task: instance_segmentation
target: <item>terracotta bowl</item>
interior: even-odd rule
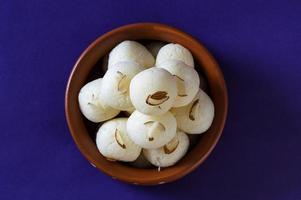
[[[123,26],[113,30],[101,36],[92,43],[81,55],[74,66],[70,76],[66,90],[65,99],[65,109],[68,125],[72,136],[77,146],[81,152],[91,164],[108,175],[115,179],[134,184],[149,185],[161,184],[173,181],[182,177],[190,172],[200,165],[208,156],[215,146],[221,135],[225,123],[227,112],[227,91],[223,75],[217,63],[214,58],[202,44],[189,35],[175,28],[166,25],[153,23],[139,23]],[[82,115],[79,109],[78,100],[78,94],[82,86],[88,81],[94,78],[99,77],[104,73],[100,66],[101,60],[111,49],[124,40],[157,40],[169,43],[178,43],[189,49],[193,54],[196,65],[196,69],[206,77],[209,88],[209,93],[215,105],[215,117],[211,128],[206,132],[202,134],[197,144],[175,165],[171,167],[165,168],[159,172],[156,168],[146,169],[135,168],[118,162],[111,162],[106,160],[99,152],[95,143],[95,136],[97,125],[88,122]]]

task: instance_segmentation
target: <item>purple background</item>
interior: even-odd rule
[[[245,199],[281,199],[290,200],[301,199],[301,105],[301,67],[300,63],[301,51],[301,1],[274,1],[242,0],[228,1],[224,0],[196,1],[166,1],[162,0],[134,1],[129,0],[120,2],[99,0],[80,1],[76,0],[53,1],[31,0],[22,1],[8,0],[0,0],[0,121],[1,125],[0,162],[0,200],[13,199],[121,199],[125,200],[146,199]],[[204,43],[217,59],[224,73],[229,92],[229,113],[223,136],[208,160],[195,171],[179,181],[166,185],[147,187],[128,185],[114,180],[93,168],[78,151],[70,135],[65,121],[64,108],[64,94],[66,82],[73,65],[80,54],[89,44],[100,35],[118,26],[130,23],[144,21],[166,23],[186,31]]]

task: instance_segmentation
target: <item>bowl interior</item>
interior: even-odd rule
[[[107,174],[112,177],[129,183],[149,185],[152,184],[159,184],[175,180],[183,176],[191,171],[204,161],[214,147],[220,136],[225,122],[227,111],[227,93],[223,76],[217,64],[214,59],[204,47],[192,37],[174,28],[165,25],[148,23],[142,23],[124,26],[107,33],[100,37],[89,46],[80,57],[74,67],[67,86],[65,104],[66,116],[70,131],[78,147],[84,156],[96,167]],[[215,117],[211,126],[208,131],[200,135],[200,140],[177,164],[171,167],[165,168],[159,172],[156,168],[148,169],[142,169],[136,168],[117,162],[111,162],[106,160],[99,152],[95,144],[95,134],[99,125],[90,122],[84,118],[80,112],[77,99],[79,91],[83,85],[89,81],[103,76],[105,71],[103,68],[103,59],[111,49],[124,40],[157,40],[169,43],[178,43],[189,49],[193,55],[196,64],[195,68],[200,74],[206,78],[209,90],[207,92],[214,102],[215,108]]]
[[[108,53],[104,57],[100,58],[94,66],[89,73],[86,81],[85,84],[89,82],[104,76],[104,75],[107,70]],[[84,123],[90,136],[94,142],[95,143],[96,138],[96,134],[99,128],[104,122],[98,123],[94,123],[90,121],[83,116],[82,115]],[[199,75],[207,81],[207,80],[203,72],[202,73],[202,68],[198,66],[198,63],[195,63],[195,68]],[[188,136],[192,138],[193,136],[193,140],[198,140],[204,135],[202,134],[188,134]],[[158,41],[156,40],[135,40],[138,42],[144,45],[149,44],[147,43]],[[114,118],[123,117],[127,117],[129,116],[125,112],[121,112]],[[202,89],[210,96],[211,96],[210,92],[210,88],[206,86],[206,87]],[[191,144],[190,144],[188,152],[194,147],[195,143]],[[122,164],[127,164],[126,162],[122,162]]]

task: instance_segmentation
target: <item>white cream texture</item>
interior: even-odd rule
[[[135,143],[143,148],[149,149],[152,148],[159,148],[167,143],[175,136],[177,127],[176,120],[172,114],[168,112],[163,115],[159,116],[154,116],[146,115],[136,110],[129,118],[127,124],[127,130],[130,137]]]
[[[184,106],[188,104],[192,101],[199,89],[200,81],[199,75],[195,69],[185,64],[184,62],[175,60],[166,60],[158,65],[157,67],[162,68],[168,71],[175,77],[176,77],[178,93],[177,94],[177,98],[173,106],[174,107],[179,107]]]
[[[173,165],[177,163],[186,153],[188,149],[189,145],[189,139],[187,135],[183,132],[182,131],[178,131],[175,137],[167,144],[163,147],[156,149],[143,149],[143,153],[146,158],[154,165],[158,167],[168,167]]]
[[[111,107],[105,103],[101,95],[100,94],[101,87],[103,82],[101,77],[100,78],[86,84],[86,85],[82,87],[80,91],[78,96],[79,106],[82,113],[87,119],[91,121],[96,123],[104,121],[112,118],[119,114],[120,111]]]
[[[142,66],[134,62],[125,61],[123,62],[116,63],[113,67],[109,68],[103,78],[103,83],[101,89],[101,95],[106,103],[112,107],[121,110],[125,111],[134,109],[130,99],[130,95],[129,86],[132,78],[138,73],[144,70]]]
[[[146,68],[152,67],[154,65],[155,61],[153,56],[144,46],[137,42],[133,41],[127,41],[124,41],[119,44],[110,52],[109,57],[108,64],[108,68],[110,68],[115,64],[122,61],[132,61],[136,62],[142,66]]]
[[[141,152],[141,148],[137,145],[129,138],[126,127],[127,122],[127,118],[118,118],[105,122],[99,129],[97,133],[96,140],[96,144],[101,154],[109,160],[117,160],[122,161],[129,162],[133,161],[137,159]]]
[[[213,122],[214,114],[214,105],[211,99],[202,89],[207,88],[205,79],[199,76],[194,67],[194,61],[192,55],[188,49],[179,44],[168,44],[158,41],[147,43],[145,47],[138,42],[126,40],[120,43],[103,60],[101,68],[108,69],[103,77],[87,83],[80,91],[78,98],[80,109],[84,116],[89,120],[96,123],[108,120],[98,130],[96,138],[96,144],[101,154],[109,160],[129,162],[132,167],[145,168],[153,165],[159,167],[168,167],[177,163],[186,153],[191,141],[195,144],[199,138],[193,137],[189,138],[186,134],[199,134],[208,130]],[[121,110],[126,112],[131,117],[111,119],[118,115]]]
[[[192,55],[188,49],[179,44],[175,44],[171,43],[164,46],[159,50],[156,60],[156,66],[159,66],[161,62],[163,62],[167,60],[178,60],[183,62],[187,65],[194,67],[194,61]]]
[[[132,103],[137,110],[145,114],[152,115],[161,115],[165,113],[173,106],[177,96],[177,85],[175,77],[173,76],[167,71],[161,68],[155,68],[151,68],[143,71],[136,75],[132,80],[130,84],[130,96]]]
[[[202,90],[200,89],[193,101],[189,104],[187,106],[175,108],[171,109],[171,111],[174,115],[177,121],[178,128],[186,132],[186,133],[195,134],[199,134],[204,132],[208,130],[210,127],[212,123],[214,116],[214,105],[212,101],[208,95]]]

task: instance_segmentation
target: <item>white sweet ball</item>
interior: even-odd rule
[[[175,60],[167,60],[165,61],[160,63],[157,67],[163,68],[164,69],[168,71],[174,76],[176,77],[177,83],[177,87],[178,91],[177,98],[173,106],[174,107],[179,107],[184,106],[188,104],[192,101],[199,89],[200,81],[199,76],[196,70],[193,68],[185,64],[184,62]]]
[[[88,83],[83,87],[81,89],[78,96],[78,100],[80,109],[83,115],[89,120],[96,123],[110,119],[114,117],[119,114],[120,111],[111,107],[105,103],[103,99],[99,93],[101,89],[102,83],[102,79],[100,78],[95,80]]]
[[[208,95],[202,90],[200,89],[193,101],[189,104],[187,106],[175,108],[171,109],[171,111],[174,115],[177,121],[178,126],[179,128],[187,133],[194,134],[199,134],[204,132],[208,130],[212,123],[214,116],[214,105],[212,101]]]
[[[129,138],[126,127],[127,122],[127,118],[117,118],[104,123],[99,129],[97,133],[96,140],[96,144],[100,153],[109,160],[116,160],[128,162],[135,161],[141,152],[141,148],[138,146]]]
[[[173,165],[177,163],[186,153],[188,149],[189,145],[189,139],[187,135],[184,132],[178,131],[175,137],[167,144],[160,148],[156,149],[143,149],[143,153],[148,160],[149,161],[154,165],[158,167],[168,167]]]
[[[156,66],[160,65],[161,62],[168,60],[179,60],[192,67],[194,67],[194,62],[193,57],[189,50],[179,44],[175,44],[171,43],[162,47],[158,53],[156,60]]]
[[[129,164],[134,167],[139,168],[148,168],[152,166],[152,164],[147,160],[142,152],[141,153],[138,158],[134,161],[130,163]]]
[[[129,87],[131,79],[138,73],[145,69],[140,65],[134,62],[125,61],[114,64],[114,66],[107,71],[104,76],[100,94],[101,94],[105,102],[112,107],[121,110],[132,110],[133,106],[130,99],[130,94]]]
[[[158,41],[152,41],[154,42],[150,42],[147,44],[145,46],[154,57],[155,59],[160,49],[165,45],[166,45],[166,43]]]
[[[175,136],[177,127],[176,120],[172,114],[168,112],[163,115],[157,116],[152,116],[141,113],[139,111],[135,111],[129,118],[127,124],[127,130],[130,137],[135,143],[143,148],[149,149],[152,148],[159,148],[167,143]]]
[[[108,64],[108,68],[110,68],[117,63],[123,61],[132,61],[136,62],[142,66],[146,68],[152,67],[154,65],[155,61],[153,56],[152,55],[144,46],[137,42],[133,41],[124,41],[119,44],[110,52],[109,57]]]
[[[130,96],[132,103],[137,110],[145,114],[152,115],[161,115],[165,113],[173,106],[177,96],[177,89],[176,78],[167,71],[161,68],[151,68],[141,72],[135,76],[132,80],[130,84]]]

